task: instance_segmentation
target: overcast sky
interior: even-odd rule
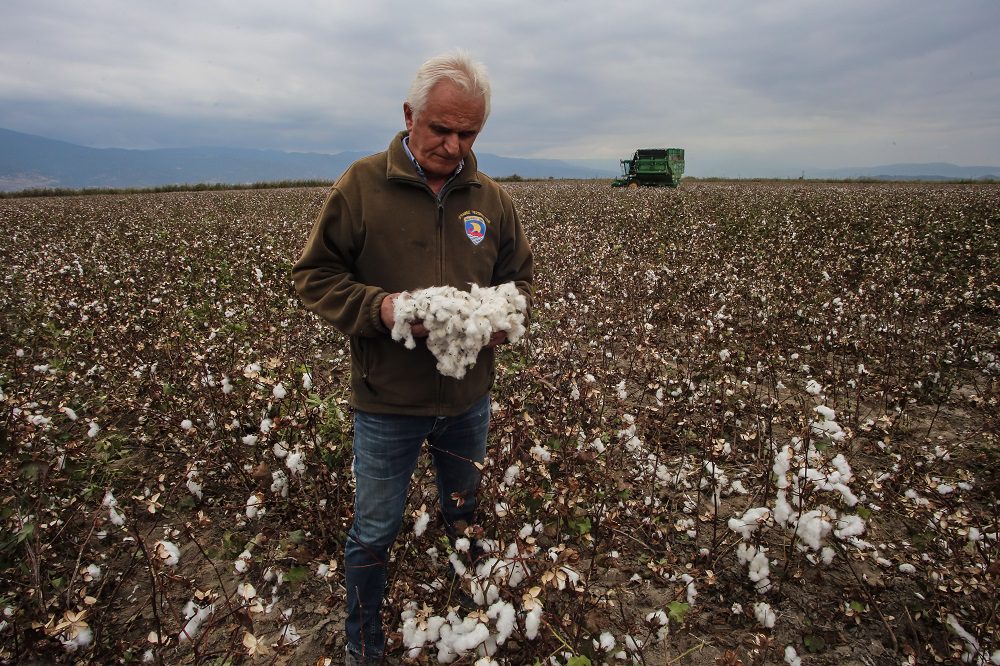
[[[572,159],[605,158],[614,166],[638,147],[684,147],[692,175],[752,175],[757,164],[797,169],[943,161],[969,166],[1000,164],[1000,0],[779,0],[764,2],[549,0],[384,2],[323,0],[2,0],[0,16],[0,127],[98,147],[144,148],[213,145],[325,152],[382,150],[402,124],[402,103],[417,65],[431,55],[461,46],[487,65],[493,86],[493,113],[475,149],[507,156]]]

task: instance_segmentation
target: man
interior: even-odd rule
[[[356,484],[354,519],[345,544],[348,664],[379,662],[386,645],[380,619],[389,550],[401,526],[410,479],[425,440],[434,461],[444,527],[454,537],[458,527],[473,522],[480,475],[478,465],[485,457],[494,367],[494,346],[504,341],[505,333],[495,333],[461,381],[436,371],[436,359],[422,342],[412,350],[393,340],[394,302],[400,292],[447,285],[469,291],[471,285],[492,286],[510,282],[530,301],[533,272],[532,254],[510,197],[491,178],[479,172],[472,148],[490,111],[490,88],[484,68],[462,51],[429,59],[419,69],[403,106],[406,131],[397,134],[386,151],[360,160],[351,166],[332,188],[292,275],[304,305],[351,337],[351,403],[354,410],[354,473]],[[415,337],[426,337],[427,329],[419,322],[410,322]]]

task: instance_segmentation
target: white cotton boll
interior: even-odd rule
[[[234,389],[233,385],[232,385],[230,380],[227,376],[223,376],[221,384],[223,393],[227,394],[231,393]]]
[[[644,644],[644,640],[636,638],[629,634],[626,634],[623,638],[623,642],[626,649],[631,653],[636,654],[640,652]]]
[[[843,498],[846,505],[850,507],[856,506],[858,502],[858,499],[850,488],[842,483],[836,483],[832,485],[831,489],[840,493]]]
[[[73,409],[64,406],[59,409],[72,421],[78,420],[78,417],[76,413]],[[0,396],[2,396],[2,393],[0,393]]]
[[[313,380],[311,374],[308,372],[304,372],[302,375],[302,385],[304,390],[308,391],[312,389],[313,385]]]
[[[543,445],[535,445],[530,449],[529,454],[536,460],[540,462],[549,462],[551,459],[551,453]]]
[[[657,610],[647,614],[645,619],[647,623],[662,626],[668,625],[668,617],[666,613],[662,610]]]
[[[947,614],[945,623],[949,628],[965,642],[967,646],[966,653],[981,654],[981,648],[978,639],[961,626],[956,617],[952,614]],[[963,661],[965,661],[964,656],[963,654]]]
[[[185,609],[185,617],[189,618],[178,636],[178,642],[182,644],[189,641],[196,639],[201,630],[201,626],[205,619],[214,613],[215,605],[213,604],[203,608],[196,607],[192,601],[188,605]]]
[[[186,486],[189,491],[199,501],[203,499],[203,486],[201,482],[200,474],[197,468],[193,468],[186,474]]]
[[[474,664],[474,666],[499,666],[499,662],[495,661],[492,657],[484,656],[477,660]]]
[[[784,490],[778,490],[776,494],[775,505],[773,513],[774,520],[781,525],[787,525],[794,512],[794,510],[788,502],[786,498],[786,494]]]
[[[397,297],[394,303],[395,323],[392,332],[393,339],[404,343],[405,348],[414,349],[416,345],[409,322],[421,320],[429,332],[425,343],[438,361],[437,368],[441,374],[459,379],[463,378],[468,368],[475,364],[479,351],[488,343],[492,332],[506,331],[509,342],[516,342],[525,332],[523,322],[528,303],[510,282],[495,288],[481,288],[474,285],[469,293],[450,287],[434,287],[410,293],[405,291]]]
[[[252,519],[264,514],[264,509],[262,508],[263,498],[260,494],[254,492],[246,499],[245,512],[247,519]]]
[[[826,546],[821,551],[821,560],[824,564],[828,566],[832,563],[835,558],[836,552],[832,547]]]
[[[865,522],[859,515],[843,515],[837,519],[834,534],[840,539],[846,539],[853,536],[857,536],[864,533],[866,526]]]
[[[524,617],[525,635],[528,640],[533,640],[537,637],[541,619],[542,611],[541,605],[536,601],[534,606],[528,612]]]
[[[289,492],[288,485],[288,476],[281,470],[276,470],[272,472],[272,483],[270,489],[272,493],[280,495],[282,497],[288,497]]]
[[[487,615],[495,620],[497,631],[496,642],[502,646],[513,632],[516,622],[516,611],[513,605],[503,600],[499,600],[494,602],[487,611]]]
[[[100,430],[100,427],[96,421],[91,421],[90,426],[87,433],[87,438],[93,438],[97,435]]]
[[[449,553],[449,561],[457,574],[461,576],[465,575],[467,568],[455,552]]]
[[[627,400],[628,396],[626,389],[626,383],[624,379],[620,383],[615,386],[616,392],[619,399],[623,401]]]
[[[288,454],[287,442],[283,441],[275,442],[272,448],[274,454],[276,458],[280,459],[284,459]]]
[[[487,640],[490,636],[489,628],[484,624],[477,622],[474,628],[470,631],[459,636],[453,643],[453,648],[456,652],[463,653],[473,650]]]
[[[773,628],[776,622],[776,616],[769,604],[765,602],[759,602],[754,604],[753,608],[755,617],[761,626],[768,629]]]
[[[722,349],[719,353],[720,360],[724,363],[728,361],[731,357],[731,352],[727,349]]]
[[[303,474],[306,468],[302,451],[297,448],[292,452],[288,453],[285,463],[287,467],[293,476],[299,476]]]
[[[259,429],[262,434],[266,434],[270,432],[273,427],[273,421],[268,418],[263,418],[260,423]]]
[[[776,484],[777,488],[782,489],[787,488],[789,484],[787,475],[791,468],[791,460],[793,455],[793,451],[791,447],[787,445],[779,450],[776,454],[772,469],[776,477]]]
[[[817,395],[821,393],[823,389],[821,384],[814,379],[809,379],[805,386],[805,390],[811,395]]]
[[[820,510],[812,510],[800,516],[795,532],[802,542],[815,551],[819,551],[823,545],[823,541],[832,530],[832,527]]]
[[[844,483],[850,482],[853,478],[853,473],[849,464],[843,454],[837,454],[831,462],[831,464],[837,471],[840,475],[840,481]]]
[[[907,563],[903,563],[899,565],[898,569],[901,573],[908,574],[913,574],[917,571],[913,564]]]
[[[248,601],[257,597],[257,592],[254,586],[248,582],[240,582],[237,586],[236,591],[237,595]]]
[[[462,537],[455,540],[454,549],[458,552],[468,552],[470,548],[471,544],[469,538]]]
[[[247,435],[242,438],[243,445],[252,446],[256,444],[259,438],[255,435]]]
[[[767,520],[770,515],[770,510],[766,507],[749,508],[740,518],[731,518],[728,522],[728,527],[739,534],[745,539],[749,540],[751,536],[757,529],[760,524]]]
[[[784,658],[785,662],[791,666],[801,666],[801,659],[798,655],[794,647],[788,644],[785,649],[784,654]]]
[[[819,405],[813,409],[822,416],[824,420],[829,421],[835,421],[835,411],[824,405]]]
[[[599,641],[595,641],[595,647],[607,652],[611,652],[616,647],[616,638],[609,632],[605,631],[600,634]]]
[[[190,430],[193,426],[193,422],[189,419],[184,419],[180,424],[180,428],[185,431]]]
[[[287,391],[280,382],[273,387],[272,392],[272,396],[276,399],[280,400],[285,398],[287,395]]]
[[[414,524],[414,534],[419,537],[423,535],[429,525],[430,519],[430,515],[425,511],[421,511],[421,512]]]
[[[154,544],[153,553],[165,564],[172,567],[177,565],[179,561],[180,552],[178,547],[170,541],[160,540]]]
[[[79,648],[88,646],[92,641],[93,636],[92,631],[89,627],[80,627],[70,631],[70,636],[65,639],[60,639],[66,651],[71,653],[77,651]]]
[[[96,564],[92,564],[88,565],[86,569],[87,573],[93,581],[99,581],[102,576],[102,572],[101,567]]]
[[[514,481],[519,477],[521,470],[520,466],[516,464],[513,464],[506,469],[504,476],[503,483],[508,486],[513,485]]]
[[[117,510],[115,506],[109,506],[109,518],[112,523],[116,526],[120,526],[124,525],[125,519],[124,515]]]
[[[102,506],[107,507],[112,507],[117,506],[118,503],[112,492],[113,491],[108,490],[102,500]]]

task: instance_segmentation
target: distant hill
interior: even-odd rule
[[[936,181],[959,180],[1000,180],[1000,166],[962,166],[938,162],[939,163],[896,164],[868,167],[857,167],[830,169],[806,170],[805,177],[811,179],[856,179],[861,178],[881,180],[923,180]]]
[[[343,152],[335,154],[291,152],[214,147],[139,150],[91,148],[0,128],[0,191],[15,191],[34,188],[127,188],[179,184],[212,183],[238,184],[295,180],[334,180],[353,162],[368,153],[360,152]],[[502,177],[516,174],[526,178],[575,178],[612,177],[617,174],[558,161],[512,158],[477,152],[481,169],[492,176]]]

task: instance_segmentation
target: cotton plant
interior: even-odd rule
[[[108,490],[105,495],[102,501],[102,506],[108,509],[109,513],[109,519],[113,525],[120,527],[124,525],[125,517],[117,508],[118,502],[111,490]]]
[[[867,528],[862,516],[849,511],[860,502],[850,486],[855,477],[844,454],[835,451],[833,446],[844,441],[847,435],[837,422],[835,411],[824,405],[818,405],[809,424],[812,440],[792,437],[789,443],[772,445],[771,477],[775,488],[773,503],[768,506],[751,507],[728,520],[729,529],[741,537],[736,552],[739,562],[746,567],[748,578],[758,593],[764,593],[771,589],[770,574],[771,562],[764,541],[769,530],[783,530],[791,536],[797,549],[804,552],[807,560],[817,566],[831,566],[836,554],[833,542],[857,545],[857,539]],[[773,628],[777,616],[764,601],[753,606],[753,613],[763,628]],[[827,444],[821,448],[818,443]]]
[[[449,562],[468,587],[472,600],[480,609],[463,617],[453,610],[444,616],[433,615],[426,609],[420,610],[415,602],[409,602],[401,616],[401,631],[407,656],[413,660],[430,649],[439,663],[450,663],[469,654],[491,658],[512,634],[519,623],[523,628],[525,637],[532,641],[538,637],[544,605],[540,597],[541,587],[534,587],[522,594],[520,610],[504,591],[517,591],[531,574],[527,562],[538,551],[536,546],[510,543],[501,554],[492,540],[480,539],[478,544],[485,554],[471,567],[467,567],[457,553],[470,551],[471,543],[467,538],[456,539],[455,551],[449,554]],[[564,572],[562,582],[573,579]],[[534,526],[528,526],[528,535],[534,531]]]
[[[443,375],[459,379],[463,378],[470,367],[474,365],[481,349],[487,345],[493,333],[503,331],[511,342],[517,342],[526,332],[524,321],[528,302],[511,282],[495,287],[480,287],[474,284],[468,292],[448,286],[436,287],[401,293],[394,303],[395,323],[391,333],[394,340],[403,342],[408,349],[414,349],[417,343],[412,334],[412,322],[421,321],[428,331],[427,346],[437,360],[437,369]]]

